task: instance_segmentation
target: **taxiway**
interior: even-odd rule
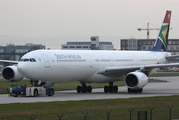
[[[118,93],[104,93],[104,92],[103,88],[94,89],[93,88],[92,93],[77,93],[76,90],[62,91],[56,91],[54,96],[51,97],[47,96],[29,97],[12,97],[7,94],[1,94],[0,97],[0,104],[15,103],[22,103],[41,102],[60,101],[67,101],[86,100],[105,99],[127,98],[140,97],[145,97],[162,96],[179,95],[179,77],[177,76],[175,77],[153,77],[148,79],[151,79],[149,83],[144,87],[144,89],[143,93],[133,93],[129,94],[127,91],[127,87],[126,86],[118,87]],[[154,79],[156,80],[151,80]]]

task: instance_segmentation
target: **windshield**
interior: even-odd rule
[[[12,90],[24,90],[25,88],[25,86],[19,85],[14,85],[13,87],[12,85]]]
[[[21,86],[17,85],[19,86],[14,86],[13,85],[12,90],[21,90]]]
[[[20,59],[20,62],[30,62],[28,61],[32,62],[36,62],[37,61],[33,58],[28,59],[30,58],[23,58],[25,59]]]

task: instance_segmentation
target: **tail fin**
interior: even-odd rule
[[[170,25],[171,11],[166,11],[166,15],[165,16],[161,27],[160,30],[159,34],[152,49],[150,50],[153,51],[166,51],[168,41],[168,37]]]

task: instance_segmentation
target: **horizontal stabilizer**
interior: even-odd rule
[[[178,55],[166,56],[166,59],[175,58],[179,58],[179,53]]]

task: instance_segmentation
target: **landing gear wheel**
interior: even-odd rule
[[[132,93],[132,89],[128,88],[128,93]]]
[[[118,87],[117,86],[113,86],[113,82],[109,82],[109,86],[105,86],[104,88],[104,92],[106,93],[110,92],[108,93],[114,93],[118,92]]]
[[[109,86],[109,93],[113,93],[113,86]]]
[[[128,93],[142,93],[143,92],[143,88],[139,89],[132,89],[128,88]]]
[[[89,86],[87,88],[88,93],[91,93],[92,92],[92,88],[93,87]]]
[[[139,91],[139,89],[135,89],[131,91],[133,91],[133,93],[138,93]]]
[[[77,88],[77,93],[80,93],[81,91],[81,87],[79,85]]]
[[[138,90],[140,94],[141,93],[143,92],[143,88],[142,88]]]
[[[104,87],[104,92],[107,93],[108,93],[109,89],[108,91],[109,87],[107,86]]]
[[[86,92],[91,93],[92,91],[92,87],[90,86],[88,86],[84,83],[82,83],[82,86],[78,86],[77,89],[77,93],[82,93],[80,92],[84,93],[88,93]]]
[[[118,91],[118,87],[116,86],[115,85],[113,89],[116,94]]]
[[[34,91],[34,97],[37,97],[38,93],[38,90],[36,88]]]
[[[84,85],[82,85],[82,93],[87,93],[87,87],[84,83]]]

